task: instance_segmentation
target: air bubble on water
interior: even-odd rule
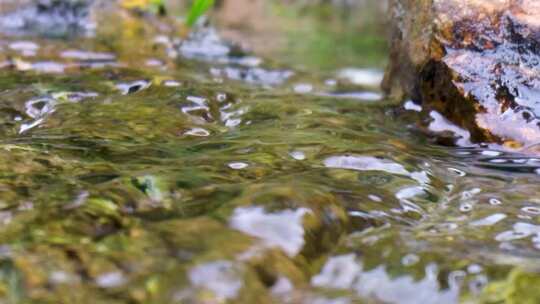
[[[64,51],[59,55],[63,58],[85,61],[98,61],[102,62],[107,61],[116,61],[116,56],[111,53],[93,52],[81,50],[77,50],[73,49],[74,50],[68,50]]]
[[[348,214],[350,217],[357,217],[366,218],[370,218],[369,214],[366,213],[361,211],[349,211]]]
[[[203,97],[193,96],[189,96],[185,98],[187,99],[186,100],[192,103],[192,105],[182,107],[181,109],[183,113],[188,114],[191,112],[196,111],[202,110],[203,111],[209,111],[209,108],[206,103],[207,99]]]
[[[206,98],[202,97],[194,96],[190,96],[186,97],[186,100],[194,103],[200,105],[202,105],[206,103]]]
[[[382,200],[379,196],[371,194],[367,196],[369,197],[368,198],[373,201],[376,202],[382,202]]]
[[[456,223],[448,222],[444,222],[446,223],[440,223],[436,225],[436,231],[451,231],[455,230],[459,228],[459,225]]]
[[[480,188],[473,188],[470,190],[469,191],[474,195],[478,194],[482,192],[482,189]]]
[[[461,192],[461,200],[468,200],[474,197],[475,195],[480,193],[481,191],[482,190],[478,188],[474,188],[469,190]]]
[[[361,101],[380,101],[384,97],[381,93],[375,92],[363,91],[359,91],[361,92],[340,92],[324,93],[320,93],[316,95],[318,96],[331,97],[335,98],[350,99],[355,99]]]
[[[521,239],[529,237],[534,235],[536,236],[540,236],[540,226],[524,222],[519,222],[513,225],[513,230],[509,230],[498,234],[494,239],[500,242],[503,242]]]
[[[55,100],[75,103],[80,102],[86,99],[93,98],[95,98],[99,96],[99,94],[94,92],[75,92],[64,91],[60,92],[56,92],[51,94],[51,95]]]
[[[116,87],[121,93],[122,95],[126,95],[135,93],[146,89],[150,87],[151,83],[148,81],[143,80],[139,80],[137,81],[122,83],[117,84]]]
[[[202,128],[193,128],[189,130],[188,129],[185,133],[184,131],[184,135],[200,137],[206,137],[210,135],[210,132]]]
[[[293,158],[293,159],[301,161],[306,159],[305,153],[301,151],[293,151],[288,154]]]
[[[500,242],[516,240],[525,238],[529,236],[529,234],[525,232],[507,231],[506,231],[499,234],[495,237],[496,240]]]
[[[408,176],[412,178],[419,176],[414,176],[402,165],[389,160],[370,156],[358,156],[344,155],[342,156],[334,156],[326,158],[324,162],[325,167],[336,169],[346,169],[360,171],[380,171],[392,174]]]
[[[481,152],[481,155],[493,157],[500,156],[502,153],[498,151],[486,150],[485,150]]]
[[[233,162],[228,164],[229,168],[236,170],[241,170],[247,168],[249,165],[247,163],[239,162]]]
[[[60,63],[52,61],[40,61],[31,64],[28,70],[32,70],[38,72],[44,73],[59,74],[64,73],[65,70],[68,66],[62,63]]]
[[[125,284],[126,283],[126,279],[122,273],[120,272],[109,272],[111,273],[106,273],[101,275],[96,278],[96,283],[99,287],[104,288],[114,288],[119,287]]]
[[[423,187],[417,186],[411,186],[413,187],[409,187],[401,189],[395,194],[395,197],[400,200],[406,200],[411,199],[415,197],[421,196],[426,194],[425,190]]]
[[[227,94],[223,93],[218,93],[216,96],[217,101],[221,103],[225,102],[227,99]]]
[[[221,108],[220,115],[221,113],[221,119],[224,123],[226,127],[233,128],[240,125],[242,122],[242,118],[241,120],[242,115],[243,115],[248,112],[248,108],[246,107],[237,110],[225,111],[225,110],[230,108],[233,105],[229,104]]]
[[[494,198],[490,198],[492,199],[489,199],[489,204],[494,205],[492,206],[497,206],[502,204],[502,202],[498,199]]]
[[[162,84],[167,87],[177,87],[181,86],[181,83],[177,81],[173,80],[164,80]]]
[[[540,209],[539,207],[527,206],[528,207],[523,207],[521,210],[524,212],[535,215],[540,215]]]
[[[225,126],[231,128],[232,128],[237,126],[241,124],[242,120],[240,119],[228,119],[227,121],[226,119]]]
[[[507,216],[506,214],[498,213],[497,213],[476,221],[470,223],[471,226],[491,226],[505,219]]]
[[[464,171],[454,168],[448,168],[447,170],[455,174],[460,177],[462,177],[466,176],[466,173]]]
[[[300,94],[305,94],[309,93],[313,91],[313,87],[311,84],[303,83],[299,83],[301,84],[296,84],[293,88],[294,92]]]
[[[462,203],[459,208],[460,211],[463,212],[470,212],[473,208],[472,204],[468,203]]]

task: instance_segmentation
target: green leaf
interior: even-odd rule
[[[203,15],[213,6],[214,2],[214,0],[195,0],[190,9],[186,22],[187,26],[192,27],[202,15]]]

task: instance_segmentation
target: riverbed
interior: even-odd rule
[[[56,26],[59,34],[48,38],[32,27],[3,26],[0,41],[0,303],[505,303],[536,295],[540,252],[540,159],[467,143],[466,136],[436,113],[432,113],[429,133],[418,127],[420,105],[385,100],[378,87],[385,69],[381,60],[370,66],[294,66],[284,60],[259,56],[227,42],[213,26],[203,26],[182,40],[160,18],[113,11],[101,15],[106,26],[82,22],[65,28]],[[10,18],[22,18],[31,13],[15,10]]]

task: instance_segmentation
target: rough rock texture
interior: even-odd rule
[[[531,149],[540,144],[540,1],[536,0],[393,0],[390,7],[393,23],[392,48],[391,59],[383,88],[391,95],[398,98],[408,97],[422,102],[425,111],[436,110],[453,122],[471,132],[471,140],[478,142],[503,142],[513,147]]]

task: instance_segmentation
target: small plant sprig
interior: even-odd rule
[[[213,0],[195,0],[191,7],[190,7],[188,15],[186,19],[186,25],[190,28],[194,26],[200,17],[204,15],[207,11],[213,7],[215,1]]]

